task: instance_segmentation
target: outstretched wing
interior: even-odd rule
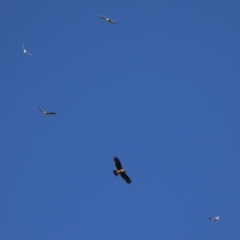
[[[123,179],[129,184],[131,183],[131,180],[126,173],[122,173],[120,174]]]
[[[38,108],[43,114],[44,112],[44,110],[40,108]]]
[[[102,15],[98,15],[103,19],[106,20],[106,17]]]
[[[114,157],[115,164],[117,169],[119,170],[122,169],[122,166],[120,161],[118,157]]]
[[[54,112],[47,112],[47,114],[52,115],[53,114],[57,114]]]
[[[111,20],[108,21],[114,24],[119,24],[113,20],[109,19]]]
[[[33,54],[29,52],[27,52],[28,55],[33,56]]]

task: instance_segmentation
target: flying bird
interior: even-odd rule
[[[40,108],[37,108],[46,116],[56,114],[56,112],[46,111]]]
[[[102,15],[98,15],[107,22],[109,23],[118,24],[118,23],[111,19]]]
[[[211,221],[216,221],[220,220],[220,217],[218,216],[209,218]]]
[[[25,54],[29,54],[27,55],[33,56],[33,54],[28,51],[25,47],[24,44],[22,44],[23,48],[23,53]]]
[[[118,157],[114,157],[114,160],[117,170],[113,170],[114,175],[117,176],[120,174],[123,179],[129,184],[131,183],[131,180],[126,173],[126,170],[123,169],[120,161]]]

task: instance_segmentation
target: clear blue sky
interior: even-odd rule
[[[0,239],[5,240],[100,240],[159,240],[194,240],[240,240],[239,220],[240,212],[240,146],[240,52],[239,48],[240,0],[199,0],[109,1],[37,1],[3,0],[0,4],[1,53],[0,90],[0,114],[1,118],[0,137]],[[133,182],[129,185],[113,175],[113,156],[119,156]],[[44,117],[37,107],[58,112],[54,116]],[[97,15],[105,15],[117,21],[119,25],[108,24]],[[22,43],[33,53],[33,57],[23,54]],[[220,215],[221,220],[213,223],[207,217]]]

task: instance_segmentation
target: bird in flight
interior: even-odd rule
[[[216,221],[220,220],[220,217],[218,216],[209,218],[211,221]]]
[[[120,174],[123,179],[129,184],[131,183],[131,180],[126,173],[126,170],[123,169],[120,161],[118,157],[114,157],[114,160],[117,170],[113,170],[114,175],[117,176]]]
[[[28,51],[25,47],[24,44],[22,44],[23,48],[23,53],[25,54],[29,54],[27,55],[33,56],[33,54]]]
[[[46,116],[56,114],[55,112],[47,111],[44,110],[40,108],[37,108]]]
[[[98,15],[107,22],[109,23],[118,24],[118,23],[111,19],[102,15]]]

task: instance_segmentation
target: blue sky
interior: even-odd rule
[[[219,0],[183,1],[164,0],[160,1],[74,1],[4,1],[0,3],[1,48],[0,95],[0,113],[1,117],[0,140],[0,193],[0,239],[9,240],[51,240],[139,239],[198,240],[206,239],[239,240],[240,195],[239,191],[240,125],[239,102],[240,55],[239,44],[240,2]],[[113,156],[118,156],[133,182],[129,185],[113,175]],[[98,14],[105,15],[117,21],[119,25],[106,24]],[[56,116],[44,117],[37,107],[57,112]],[[33,53],[33,57],[23,54],[22,43]],[[213,224],[207,217],[220,215],[221,220]]]

